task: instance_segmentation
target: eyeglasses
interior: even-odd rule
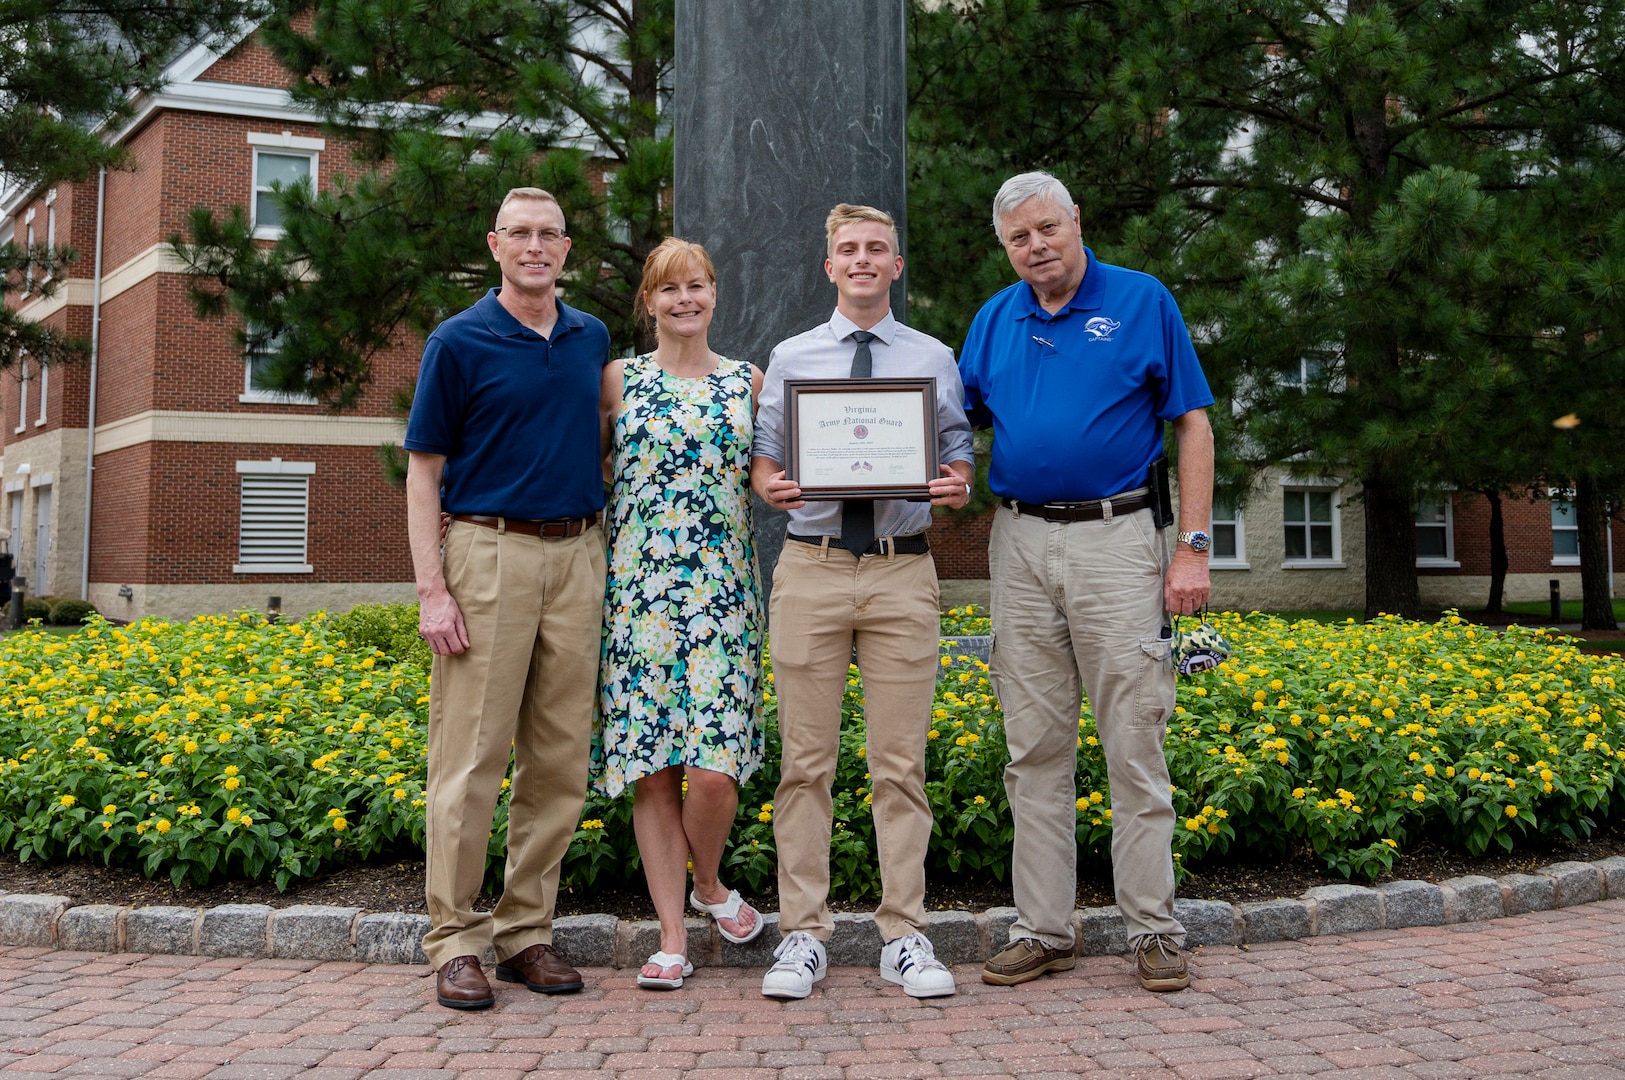
[[[554,228],[520,229],[509,227],[501,227],[493,230],[500,234],[505,234],[509,239],[527,243],[534,237],[539,242],[550,245],[555,244],[563,240],[567,234],[563,229]]]

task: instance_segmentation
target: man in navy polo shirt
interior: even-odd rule
[[[594,517],[604,504],[598,413],[602,370],[609,357],[609,333],[599,320],[559,302],[554,288],[570,247],[562,211],[554,196],[538,188],[515,188],[505,197],[486,241],[501,271],[502,286],[440,325],[427,341],[406,434],[408,529],[421,608],[420,631],[434,653],[431,681],[427,800],[427,900],[432,926],[422,945],[437,974],[437,1001],[455,1009],[486,1008],[495,1000],[478,958],[488,944],[495,947],[497,978],[546,993],[580,990],[582,976],[552,949],[552,921],[562,859],[576,828],[585,793],[606,567],[605,541]],[[494,812],[512,750],[513,764],[504,892],[492,913],[475,912]],[[438,531],[441,510],[452,517],[442,545]]]
[[[1171,841],[1175,820],[1162,739],[1176,700],[1166,613],[1193,613],[1207,601],[1213,441],[1204,407],[1214,403],[1182,319],[1169,290],[1149,275],[1099,262],[1082,244],[1078,210],[1062,183],[1043,172],[1008,179],[994,199],[993,225],[1021,281],[990,298],[973,322],[959,362],[972,423],[995,428],[989,482],[1001,503],[992,526],[989,552],[994,643],[990,675],[1003,708],[1011,757],[1004,776],[1015,825],[1013,888],[1018,914],[1009,946],[985,964],[984,981],[1008,986],[1075,966],[1076,768],[1081,683],[1093,708],[1112,793],[1114,887],[1144,987],[1161,991],[1182,989],[1189,983],[1183,928],[1175,918]],[[1148,470],[1162,454],[1164,421],[1171,424],[1178,444],[1179,535],[1171,561],[1148,489]]]

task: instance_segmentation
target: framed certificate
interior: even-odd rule
[[[929,482],[940,474],[939,468],[935,379],[849,379],[785,380],[785,399],[787,440],[786,476],[800,484],[803,498],[810,501],[853,499],[930,499]]]

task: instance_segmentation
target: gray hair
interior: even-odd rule
[[[528,200],[546,202],[550,202],[559,207],[562,216],[562,207],[555,196],[546,190],[536,187],[516,187],[508,191],[498,207],[496,218],[500,220],[502,213],[509,204],[517,200]]]
[[[992,211],[992,224],[997,237],[1002,244],[1004,238],[1002,224],[1004,218],[1031,199],[1042,198],[1053,203],[1064,212],[1069,212],[1075,204],[1064,184],[1052,175],[1042,171],[1033,171],[1016,175],[1005,181],[995,196]]]

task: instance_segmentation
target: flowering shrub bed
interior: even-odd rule
[[[337,864],[422,847],[428,679],[420,663],[391,657],[360,641],[405,642],[409,611],[270,625],[252,615],[114,627],[98,619],[71,637],[24,631],[0,640],[0,846],[29,859],[88,855],[198,881],[237,875],[287,882]],[[1589,656],[1568,641],[1525,630],[1485,631],[1450,615],[1432,626],[1388,618],[1369,624],[1290,623],[1256,614],[1215,617],[1237,652],[1231,662],[1182,683],[1167,745],[1179,821],[1174,848],[1182,868],[1238,847],[1265,856],[1309,849],[1344,875],[1373,877],[1419,836],[1476,853],[1539,833],[1573,837],[1625,814],[1615,792],[1625,775],[1625,667],[1618,656]],[[933,712],[927,752],[927,793],[936,820],[929,869],[1007,874],[1012,829],[1001,777],[1006,758],[1002,717],[983,664],[968,657],[948,657]],[[879,877],[861,720],[862,684],[851,670],[834,795],[831,884],[838,895],[858,900],[879,894]],[[629,797],[612,802],[590,795],[564,870],[563,886],[580,892],[638,877]],[[758,890],[774,873],[772,825],[778,754],[776,701],[768,674],[768,761],[745,789],[725,861],[730,881]],[[1079,726],[1078,841],[1086,861],[1109,858],[1112,801],[1093,719],[1085,707]],[[491,877],[499,879],[507,824],[504,799],[489,841]],[[986,617],[964,608],[948,616],[956,633]]]

